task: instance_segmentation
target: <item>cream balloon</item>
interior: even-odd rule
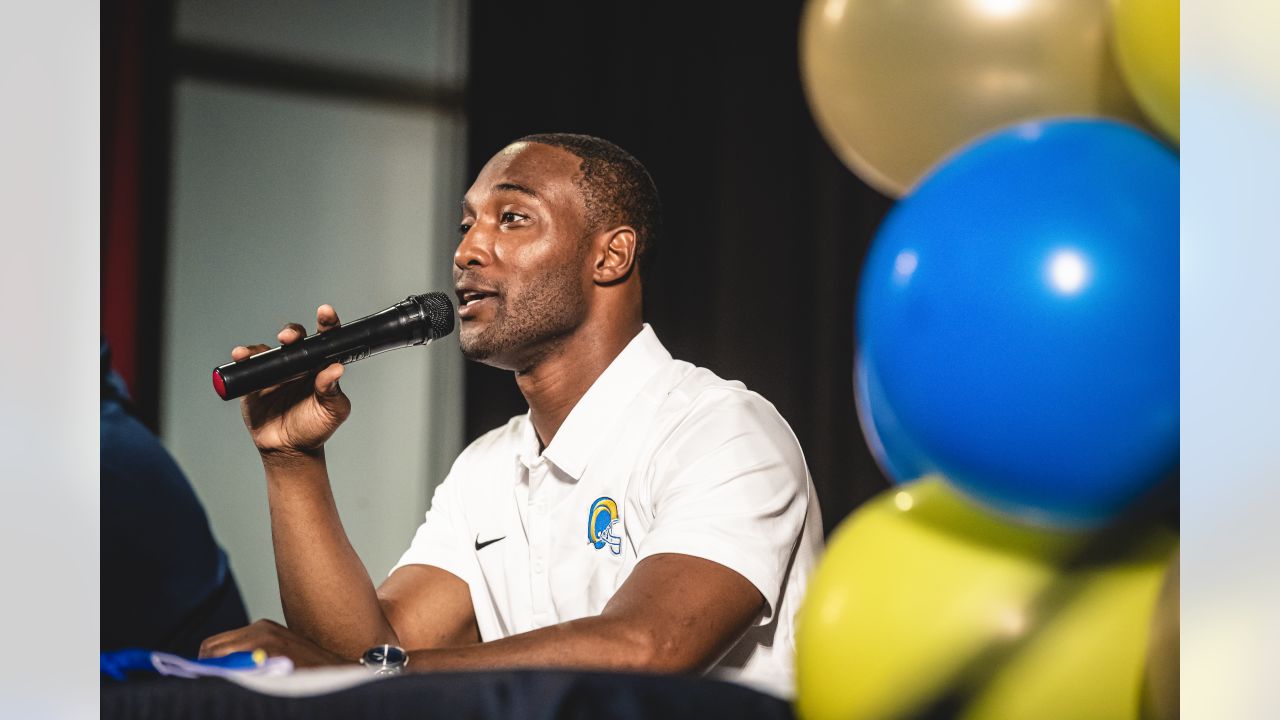
[[[871,185],[891,196],[904,195],[939,159],[985,132],[1022,120],[1055,116],[1105,116],[1143,124],[1143,116],[1117,69],[1110,46],[1108,0],[809,0],[803,15],[800,34],[800,62],[807,99],[823,135],[846,165]]]

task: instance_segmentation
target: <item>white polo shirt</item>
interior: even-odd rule
[[[468,583],[481,638],[486,641],[598,614],[640,561],[659,553],[679,553],[708,559],[736,571],[756,586],[768,604],[754,625],[707,673],[788,697],[793,696],[794,618],[823,545],[818,500],[799,443],[773,405],[745,386],[671,357],[647,324],[583,395],[543,453],[527,413],[480,437],[460,454],[445,481],[437,489],[425,520],[394,570],[409,564],[432,564]]]

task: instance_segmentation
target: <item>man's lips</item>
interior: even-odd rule
[[[494,296],[484,296],[484,297],[460,304],[458,310],[459,317],[464,320],[473,319],[484,308],[493,304],[494,300]]]
[[[462,286],[455,291],[459,301],[458,312],[460,318],[465,319],[472,317],[483,307],[491,304],[496,295],[494,291],[484,288],[468,286]]]

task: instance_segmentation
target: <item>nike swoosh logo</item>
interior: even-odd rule
[[[475,550],[478,551],[484,548],[505,538],[505,536],[482,542],[479,540],[479,536],[477,534],[475,542]]]

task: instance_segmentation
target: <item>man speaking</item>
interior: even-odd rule
[[[345,367],[334,363],[316,375],[245,396],[241,412],[265,467],[276,564],[287,629],[267,620],[207,639],[202,657],[260,648],[304,665],[364,662],[384,672],[539,667],[711,674],[789,697],[793,692],[794,618],[822,545],[820,513],[801,449],[787,424],[768,401],[737,383],[671,357],[642,316],[643,259],[658,240],[661,206],[652,180],[639,161],[608,141],[582,135],[550,134],[524,137],[490,159],[465,195],[454,267],[462,350],[467,358],[512,371],[530,410],[479,438],[459,455],[405,554],[376,590],[342,528],[327,475],[323,445],[350,413],[351,403],[338,384]],[[334,308],[324,305],[316,313],[320,332],[339,326]],[[299,341],[306,330],[290,323],[277,336],[283,345]],[[235,347],[231,359],[242,360],[268,347]]]

